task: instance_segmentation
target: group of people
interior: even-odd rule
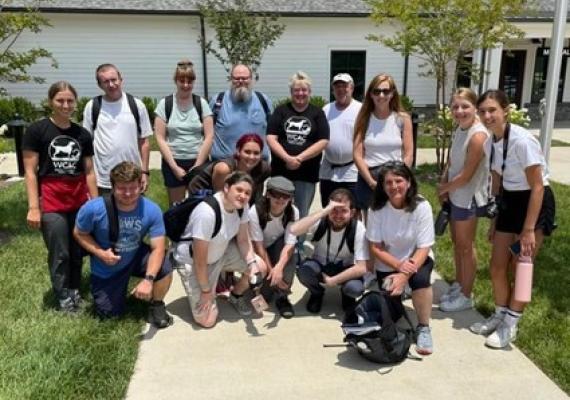
[[[383,73],[372,78],[362,103],[353,98],[354,82],[349,73],[336,74],[331,83],[335,100],[321,109],[310,104],[311,79],[301,71],[290,77],[290,101],[273,109],[269,97],[253,89],[253,75],[250,67],[239,64],[230,69],[230,90],[216,94],[209,103],[192,92],[196,76],[192,63],[182,59],[174,69],[175,92],[160,101],[155,111],[154,131],[162,157],[161,169],[170,205],[199,195],[205,198],[191,211],[181,240],[166,250],[165,230],[160,207],[142,195],[149,185],[149,137],[154,133],[144,103],[123,91],[123,78],[115,65],[105,63],[96,69],[96,80],[104,94],[91,100],[85,108],[82,128],[71,120],[78,94],[68,82],[55,82],[47,92],[53,115],[30,125],[24,137],[25,182],[28,195],[28,225],[41,229],[47,247],[50,276],[59,309],[73,314],[84,307],[79,290],[83,252],[91,255],[91,290],[95,311],[102,319],[122,315],[130,276],[142,277],[131,294],[150,303],[148,320],[160,329],[173,323],[163,301],[171,283],[173,268],[178,269],[196,324],[212,328],[217,322],[217,286],[221,279],[228,283],[228,300],[242,316],[252,314],[251,292],[259,293],[284,318],[292,318],[296,312],[288,298],[295,275],[308,290],[307,312],[320,313],[326,288],[340,287],[343,311],[350,311],[367,288],[366,276],[375,275],[378,285],[398,296],[408,287],[418,317],[417,352],[430,355],[433,350],[430,322],[433,298],[430,275],[434,265],[434,228],[431,204],[418,193],[418,184],[411,168],[413,156],[412,120],[403,110],[393,78]],[[548,170],[538,142],[526,129],[508,122],[509,103],[503,92],[491,89],[478,98],[470,89],[461,88],[452,95],[451,111],[458,129],[454,132],[450,159],[438,189],[440,202],[449,202],[456,280],[439,302],[442,312],[460,311],[473,307],[472,291],[477,265],[475,238],[477,219],[487,214],[491,203],[499,206],[488,236],[494,245],[490,264],[496,310],[491,317],[470,327],[474,333],[487,335],[486,345],[500,349],[516,338],[517,323],[526,304],[513,300],[508,270],[517,261],[508,248],[520,240],[520,254],[535,257],[544,238],[554,230],[555,199],[548,185]],[[308,214],[319,182],[322,209]],[[313,254],[305,254],[304,235],[312,242]]]

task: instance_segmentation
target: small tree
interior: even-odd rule
[[[431,125],[436,137],[436,153],[438,166],[441,171],[445,164],[451,135],[449,113],[444,111],[444,106],[447,102],[446,96],[448,92],[449,72],[455,66],[452,83],[453,87],[458,73],[464,73],[466,66],[460,62],[462,54],[481,48],[492,48],[512,38],[522,36],[522,31],[506,19],[521,14],[529,2],[522,0],[364,0],[372,7],[371,18],[377,25],[387,22],[396,27],[396,32],[392,36],[371,34],[366,38],[378,42],[391,49],[404,55],[412,55],[422,60],[420,76],[428,76],[436,79],[436,96],[437,116]]]
[[[206,0],[200,5],[199,9],[205,20],[215,30],[217,46],[213,46],[212,41],[208,41],[201,35],[199,42],[207,52],[215,56],[229,73],[232,65],[241,63],[251,66],[257,79],[257,70],[260,65],[264,51],[269,47],[281,36],[285,29],[285,25],[277,22],[278,15],[254,14],[251,10],[248,0],[236,0],[232,1],[220,0]]]
[[[37,34],[45,27],[51,26],[49,22],[45,17],[41,16],[37,10],[29,9],[28,11],[20,13],[14,13],[0,12],[0,84],[3,82],[31,82],[42,83],[46,81],[43,77],[28,75],[28,69],[40,59],[45,58],[50,59],[52,67],[57,68],[57,63],[50,52],[42,48],[34,48],[27,50],[14,50],[14,46],[16,42],[22,34],[27,31]],[[0,86],[0,91],[0,95],[6,95],[7,91],[4,87]]]

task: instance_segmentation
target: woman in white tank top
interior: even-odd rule
[[[455,282],[451,285],[450,290],[440,298],[440,309],[447,312],[460,311],[471,308],[473,304],[471,294],[475,278],[477,263],[475,244],[475,238],[478,218],[485,215],[485,207],[488,201],[490,185],[489,177],[490,137],[488,132],[478,119],[476,106],[477,96],[470,88],[459,88],[452,97],[451,112],[457,127],[454,133],[450,155],[450,161],[443,175],[438,190],[441,201],[449,201],[451,207],[450,218],[450,226],[451,236],[454,247],[454,258],[456,273]]]
[[[359,173],[355,190],[357,194],[357,207],[362,210],[367,210],[372,193],[376,186],[378,167],[388,161],[403,161],[406,165],[411,166],[413,159],[413,143],[412,124],[410,116],[403,110],[395,83],[391,75],[381,74],[373,78],[367,89],[364,101],[355,123],[353,157]]]

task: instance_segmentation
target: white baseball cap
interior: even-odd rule
[[[352,76],[347,73],[340,73],[336,75],[335,75],[332,80],[332,84],[336,83],[337,82],[342,82],[349,83],[353,84],[354,82]]]

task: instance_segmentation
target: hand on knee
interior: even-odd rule
[[[216,306],[212,306],[207,312],[205,312],[198,314],[194,314],[194,319],[196,323],[205,328],[210,328],[214,326],[217,322],[218,310]]]

